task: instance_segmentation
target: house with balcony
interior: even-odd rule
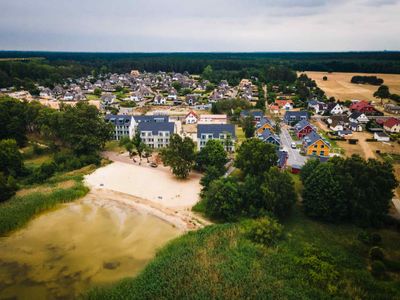
[[[199,124],[197,128],[197,136],[198,150],[201,150],[206,144],[208,140],[219,140],[223,144],[224,148],[227,152],[234,152],[234,146],[236,139],[235,129],[235,125],[231,124]]]

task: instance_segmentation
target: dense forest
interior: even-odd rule
[[[84,53],[62,52],[44,52],[0,51],[0,87],[32,85],[32,81],[48,86],[62,82],[65,78],[81,76],[85,74],[111,72],[123,73],[135,69],[148,72],[163,71],[188,72],[194,74],[200,74],[209,64],[215,72],[212,81],[226,79],[235,84],[242,78],[256,77],[261,80],[294,82],[293,73],[289,70],[306,71],[351,72],[380,73],[400,73],[400,52],[359,52],[337,53]],[[6,60],[9,58],[34,58],[31,60]]]

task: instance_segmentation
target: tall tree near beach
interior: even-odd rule
[[[195,153],[195,145],[192,139],[186,136],[183,140],[179,135],[175,134],[171,136],[169,146],[161,150],[160,154],[164,165],[166,166],[170,166],[173,174],[177,177],[182,179],[187,178],[190,172],[194,166],[196,156]]]
[[[240,169],[241,169],[244,175],[261,176],[273,166],[277,164],[278,158],[276,152],[276,148],[272,144],[266,143],[256,138],[251,138],[243,142],[237,151],[237,154],[235,162],[235,166]]]
[[[206,144],[197,155],[196,162],[196,168],[200,171],[204,171],[210,167],[214,167],[223,172],[225,171],[225,167],[224,167],[228,160],[227,158],[227,154],[221,142],[217,140],[209,140]]]
[[[378,89],[373,95],[375,98],[379,98],[381,101],[382,106],[383,104],[383,99],[388,99],[390,96],[390,92],[388,86],[384,85],[381,85]]]

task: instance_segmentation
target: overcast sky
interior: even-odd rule
[[[400,50],[400,0],[0,0],[0,50],[105,51],[137,52],[190,51],[337,51],[362,50]]]

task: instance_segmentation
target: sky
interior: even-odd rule
[[[400,0],[0,0],[0,50],[86,51],[105,52],[196,52],[317,51],[355,51],[400,50]]]

